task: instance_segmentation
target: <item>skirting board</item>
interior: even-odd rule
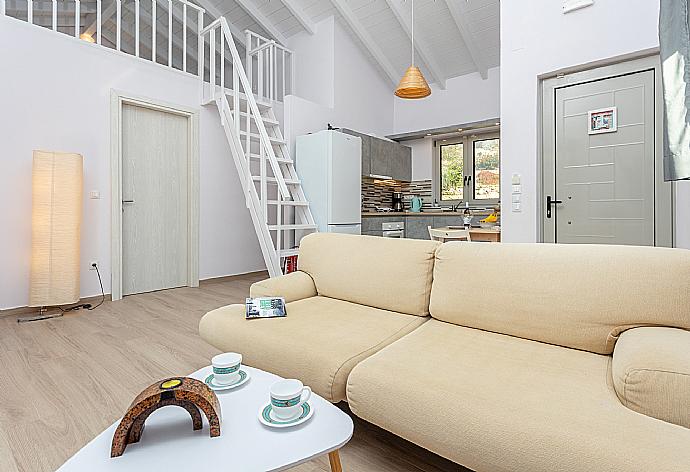
[[[0,318],[15,316],[24,316],[34,314],[39,311],[39,307],[20,307],[10,309],[0,310]],[[264,270],[260,271],[250,272],[249,273],[218,277],[206,279],[200,281],[200,285],[204,285],[229,281],[237,278],[255,274],[264,274],[266,279],[268,276],[268,272]],[[100,295],[96,296],[83,298],[73,305],[88,303],[94,305],[100,301],[101,297]],[[105,294],[105,301],[111,301],[111,294]],[[49,312],[56,308],[47,307]]]
[[[240,274],[210,278],[206,279],[200,280],[200,285],[204,285],[229,281],[241,277],[245,277],[249,275],[255,275],[264,274],[265,278],[269,278],[269,274],[265,269],[260,271],[256,271]]]
[[[30,307],[22,307],[14,308],[10,309],[0,310],[0,318],[8,317],[13,316],[25,316],[38,313],[40,307]],[[89,303],[93,305],[97,304],[101,299],[101,294],[96,296],[83,298],[73,305]],[[58,309],[55,307],[47,307],[48,312],[51,312]],[[110,301],[111,298],[110,294],[105,294],[105,301]]]

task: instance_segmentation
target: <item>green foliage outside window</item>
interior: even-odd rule
[[[463,200],[463,195],[464,159],[463,152],[463,144],[453,144],[451,145],[442,145],[441,148],[441,200]]]

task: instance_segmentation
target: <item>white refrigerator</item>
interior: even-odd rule
[[[297,137],[296,144],[296,169],[319,231],[352,234],[361,234],[361,141],[359,137],[344,134],[337,131],[325,130],[315,133]]]

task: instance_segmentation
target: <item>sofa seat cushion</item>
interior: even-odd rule
[[[613,472],[690,471],[690,430],[637,413],[623,406],[613,390],[610,371],[610,357],[459,326],[432,319],[413,332],[357,365],[350,375],[347,387],[349,405],[355,414],[409,440],[477,472],[525,471],[536,472]]]
[[[222,351],[241,352],[245,364],[265,370],[287,378],[298,378],[311,387],[314,392],[334,403],[345,399],[345,388],[347,377],[352,369],[358,362],[408,333],[429,319],[425,318],[372,308],[339,300],[317,296],[286,304],[288,317],[245,320],[245,305],[230,305],[207,313],[201,320],[199,330],[203,339]]]

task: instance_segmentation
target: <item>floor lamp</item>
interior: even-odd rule
[[[39,313],[35,316],[21,318],[17,321],[33,321],[61,316],[62,311],[48,315],[46,307],[76,303],[80,297],[80,236],[83,188],[82,179],[83,157],[78,154],[37,151],[33,151],[32,191],[32,231],[29,306],[39,308]]]

